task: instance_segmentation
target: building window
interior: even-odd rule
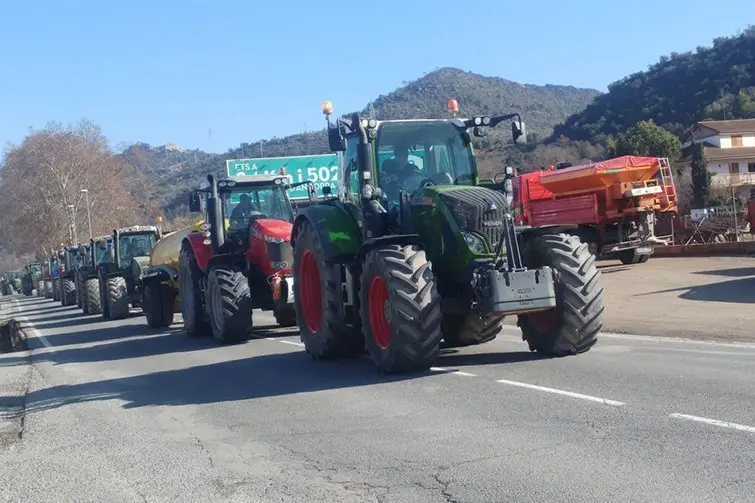
[[[739,174],[739,163],[729,163],[728,168],[729,166],[729,173],[732,174]]]
[[[748,168],[748,172],[751,173],[755,173],[755,162],[751,162],[747,164]]]
[[[742,147],[743,145],[743,140],[742,135],[734,135],[736,136],[731,136],[731,146],[734,147]]]

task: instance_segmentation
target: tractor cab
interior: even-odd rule
[[[134,262],[143,266],[147,265],[149,261],[149,255],[160,237],[159,229],[153,226],[133,226],[114,230],[113,235],[115,266],[119,270],[123,271],[132,269]]]

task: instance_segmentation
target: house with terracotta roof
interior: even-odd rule
[[[741,120],[701,121],[697,123],[687,131],[682,141],[682,147],[686,148],[694,144],[703,144],[703,155],[706,160],[708,168],[712,175],[711,185],[722,187],[736,187],[745,196],[755,197],[755,119],[745,119]]]

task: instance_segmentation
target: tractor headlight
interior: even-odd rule
[[[482,254],[487,252],[487,247],[485,241],[480,237],[475,234],[463,231],[461,233],[469,248],[473,253]]]

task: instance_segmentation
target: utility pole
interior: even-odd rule
[[[87,210],[88,228],[90,241],[93,237],[92,232],[91,217],[90,210],[90,206],[88,193],[89,193],[88,189],[81,189],[81,191],[79,192],[85,193],[85,198]]]

